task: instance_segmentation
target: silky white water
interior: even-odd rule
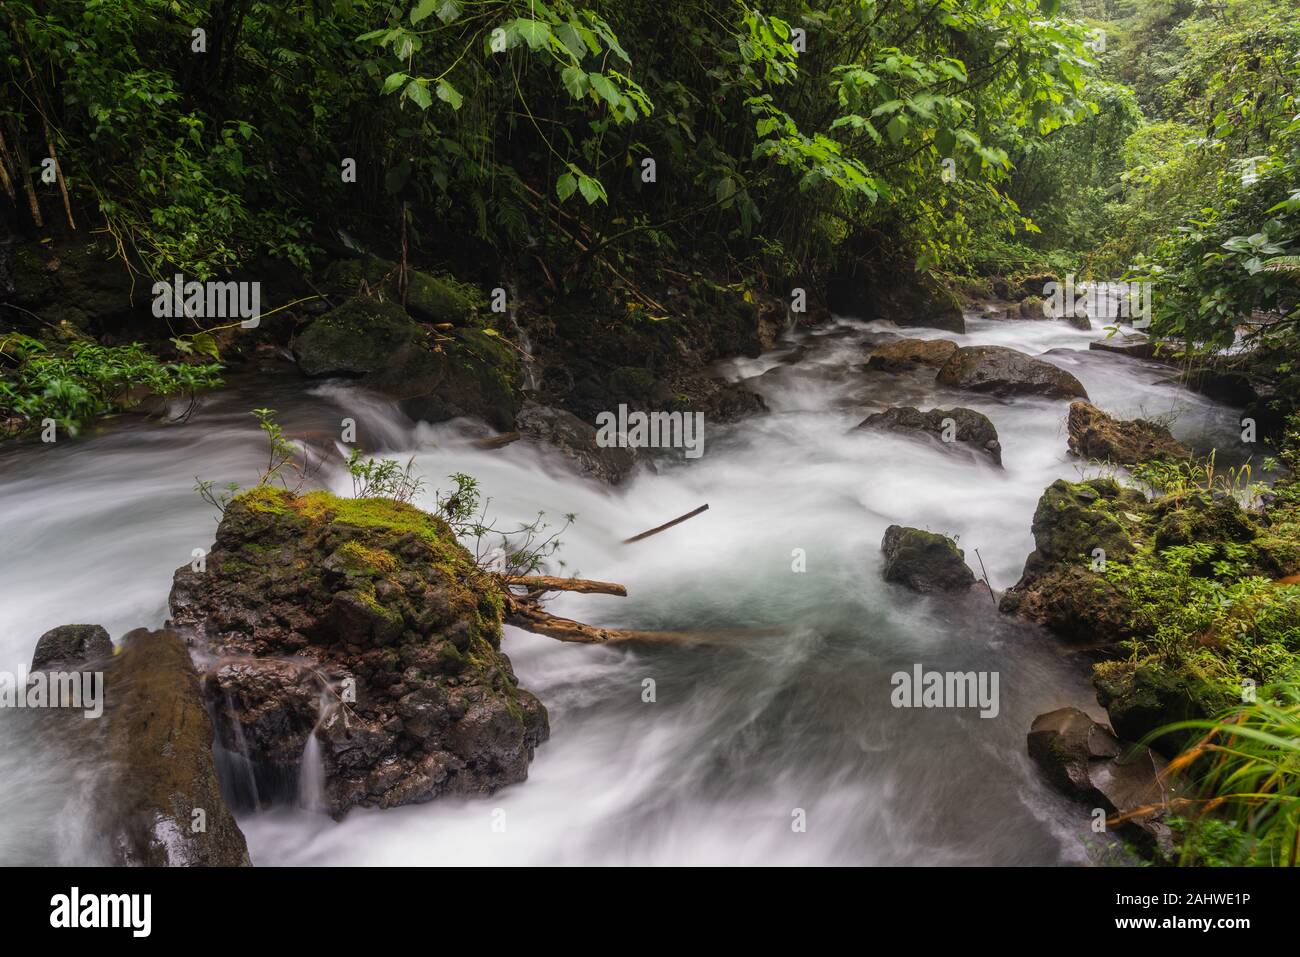
[[[217,519],[193,491],[194,478],[251,482],[265,453],[251,408],[269,405],[290,435],[306,435],[327,448],[345,416],[357,419],[360,444],[414,463],[433,491],[453,471],[475,475],[502,521],[577,513],[561,553],[568,572],[627,584],[629,598],[566,594],[550,610],[598,624],[647,630],[752,631],[722,643],[607,647],[569,645],[507,628],[505,646],[520,680],[550,711],[551,739],[538,750],[528,781],[485,798],[352,813],[341,823],[300,807],[241,817],[255,864],[649,863],[654,864],[1058,864],[1097,858],[1087,809],[1054,795],[1025,755],[1025,736],[1034,715],[1069,704],[1103,717],[1087,680],[1088,663],[1042,632],[998,614],[982,586],[961,597],[919,596],[881,581],[880,539],[888,524],[914,525],[955,536],[978,577],[984,566],[996,590],[1014,584],[1032,544],[1030,522],[1036,501],[1050,481],[1087,472],[1066,450],[1066,401],[1017,398],[1005,401],[935,388],[933,369],[898,375],[864,370],[871,343],[903,335],[1012,346],[1066,367],[1083,382],[1095,404],[1122,417],[1172,415],[1175,436],[1230,459],[1242,457],[1236,412],[1170,383],[1170,368],[1086,349],[1100,335],[1051,321],[999,321],[972,316],[966,336],[845,320],[789,335],[772,353],[719,368],[763,394],[772,412],[731,425],[706,424],[704,456],[670,458],[613,491],[574,473],[563,456],[520,442],[493,451],[472,448],[461,423],[413,426],[384,401],[346,384],[237,379],[203,401],[187,424],[122,418],[94,437],[0,450],[0,668],[16,670],[45,630],[63,623],[101,623],[114,635],[164,621],[172,571],[211,542]],[[77,863],[90,854],[80,826],[88,771],[48,766],[25,726],[0,719],[0,863]],[[902,436],[852,431],[867,414],[893,405],[973,408],[988,414],[1000,433],[1005,468]],[[984,720],[973,710],[892,708],[890,675],[918,664],[940,671],[997,671],[1001,712]],[[661,534],[627,547],[620,540],[708,502],[708,512]],[[343,493],[351,486],[333,458],[315,479]],[[801,549],[807,571],[792,570]]]

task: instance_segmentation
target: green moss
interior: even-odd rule
[[[355,540],[347,542],[338,549],[338,554],[347,561],[351,568],[373,575],[390,574],[398,570],[398,561],[392,553],[381,548],[369,547]]]
[[[235,500],[241,503],[250,511],[261,514],[283,515],[289,512],[288,504],[292,499],[292,495],[285,490],[263,485],[255,487],[238,495]]]

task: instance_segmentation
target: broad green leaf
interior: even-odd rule
[[[437,95],[439,99],[449,104],[455,110],[459,110],[463,101],[462,95],[446,80],[440,80],[437,87]]]

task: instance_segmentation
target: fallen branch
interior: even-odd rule
[[[739,633],[727,632],[659,632],[601,628],[547,613],[531,602],[517,601],[509,604],[504,623],[532,632],[566,642],[597,644],[613,644],[631,641],[661,643],[712,642],[737,640],[743,636]]]
[[[474,447],[480,449],[494,449],[506,446],[520,439],[522,434],[517,431],[512,431],[499,434],[499,435],[476,439],[470,444]]]
[[[627,593],[626,587],[621,584],[591,580],[545,576],[519,576],[506,579],[506,584],[520,586],[539,591],[567,591],[585,593],[607,594],[626,597]]]
[[[708,503],[690,512],[680,516],[664,524],[643,532],[624,540],[622,544],[630,544],[644,539],[659,533],[698,515],[708,510]]]

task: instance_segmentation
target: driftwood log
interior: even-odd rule
[[[551,614],[541,607],[541,600],[548,591],[565,591],[626,597],[626,586],[616,583],[573,578],[562,578],[546,576],[503,577],[502,582],[506,587],[505,623],[561,641],[594,644],[609,644],[630,641],[669,643],[716,639],[720,636],[715,633],[640,631],[599,627]],[[528,589],[525,594],[515,593],[514,588]]]

